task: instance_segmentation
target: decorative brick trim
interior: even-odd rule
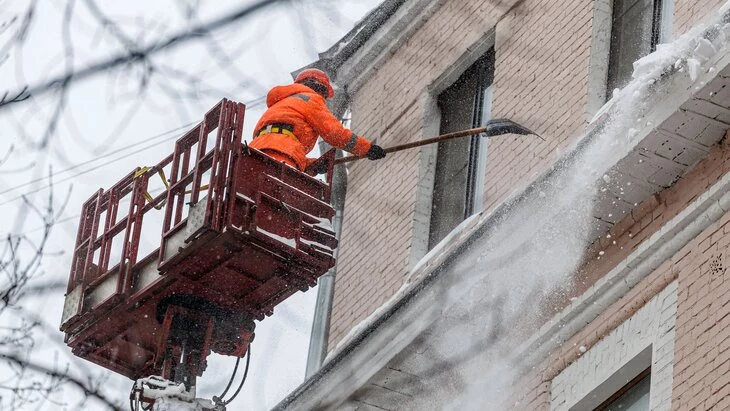
[[[574,407],[578,409],[593,409],[626,383],[626,379],[630,379],[651,364],[651,378],[650,401],[652,410],[667,410],[671,409],[676,314],[678,282],[673,281],[667,287],[615,328],[587,351],[585,346],[576,347],[576,351],[580,353],[584,351],[577,360],[552,379],[550,410],[555,411],[566,411]]]

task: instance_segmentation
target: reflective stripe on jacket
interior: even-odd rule
[[[343,126],[331,113],[327,107],[324,98],[305,85],[295,83],[290,85],[274,87],[267,95],[267,103],[268,109],[263,115],[254,129],[254,139],[249,145],[254,148],[259,149],[275,150],[292,158],[297,163],[299,170],[304,170],[313,159],[309,159],[305,156],[314,148],[318,136],[322,137],[324,141],[333,146],[359,156],[363,156],[370,149],[371,143]],[[283,123],[292,125],[294,138],[290,135],[272,132],[257,136],[258,131],[270,124]]]

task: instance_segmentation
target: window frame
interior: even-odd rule
[[[466,166],[466,178],[463,194],[463,206],[459,222],[446,231],[444,226],[440,227],[434,225],[435,219],[445,215],[453,218],[454,214],[445,213],[441,214],[436,210],[437,204],[436,196],[440,189],[439,185],[445,177],[439,175],[444,160],[442,152],[446,146],[441,143],[437,144],[434,168],[434,185],[432,190],[431,209],[427,235],[427,250],[433,249],[445,238],[462,222],[480,209],[484,199],[484,174],[486,170],[486,141],[479,136],[470,136],[468,144]],[[467,76],[472,76],[477,88],[473,95],[473,99],[470,105],[471,111],[471,123],[466,126],[472,128],[482,126],[491,116],[491,101],[486,102],[486,98],[491,98],[494,78],[495,56],[495,47],[491,47],[481,55],[460,74],[458,78],[442,90],[436,98],[436,102],[440,115],[439,134],[444,134],[444,120],[443,99],[450,93],[454,93],[454,88],[469,82],[472,78]]]
[[[616,401],[625,394],[637,385],[647,377],[651,378],[651,366],[650,366],[644,370],[622,387],[613,394],[602,403],[595,407],[593,411],[604,411]],[[650,385],[650,391],[651,389],[651,383]]]
[[[609,88],[609,83],[608,79],[610,62],[613,21],[613,8],[614,0],[594,0],[589,63],[590,68],[588,82],[588,99],[585,112],[585,120],[591,122],[595,116],[612,96],[613,90]],[[674,6],[675,0],[663,0],[659,20],[659,44],[668,42],[672,40]]]
[[[616,35],[618,19],[622,20],[627,16],[628,10],[619,16],[616,16],[616,6],[617,1],[628,1],[626,0],[610,0],[611,7],[610,28],[606,77],[606,95],[604,101],[611,100],[614,88],[621,88],[625,86],[626,78],[621,78],[628,73],[621,73],[618,67],[622,64],[621,57],[625,58],[625,54],[619,54]],[[649,54],[655,51],[657,46],[666,34],[663,28],[664,23],[663,18],[665,11],[665,2],[672,2],[672,0],[652,0],[650,36],[649,34],[648,43]],[[636,3],[629,8],[637,7],[642,0],[636,0]],[[620,40],[626,40],[623,36]]]

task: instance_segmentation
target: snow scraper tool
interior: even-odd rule
[[[387,153],[391,153],[422,146],[461,137],[477,135],[481,135],[485,137],[490,137],[508,134],[529,135],[534,135],[543,140],[541,136],[527,128],[519,124],[507,119],[494,119],[488,121],[486,125],[482,127],[463,130],[421,140],[414,142],[403,144],[383,149]],[[335,159],[335,165],[358,160],[366,157],[352,156]]]

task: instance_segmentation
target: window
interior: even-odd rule
[[[662,15],[662,5],[664,1],[671,2],[671,0],[613,0],[611,37],[608,68],[607,99],[611,98],[614,89],[623,87],[630,81],[633,70],[633,62],[647,55],[655,50],[662,33],[661,21]]]
[[[643,333],[638,337],[631,336],[634,340],[622,338],[625,330],[629,329],[629,321],[626,321],[600,345],[594,346],[575,363],[561,373],[561,379],[553,379],[554,395],[563,396],[563,401],[554,405],[551,409],[563,411],[649,411],[650,398],[653,345],[647,346],[627,361],[623,362],[630,355],[627,351],[633,351],[638,343],[645,334]],[[595,366],[609,358],[608,363],[614,364],[618,369]],[[666,387],[662,378],[657,378],[655,386]],[[660,395],[654,400],[662,403],[667,400]],[[660,376],[668,375],[664,370],[659,372]],[[602,382],[596,385],[597,380]]]
[[[649,367],[641,373],[595,409],[594,411],[648,411],[650,408],[650,403],[651,369]]]
[[[431,219],[429,233],[428,249],[431,249],[459,224],[481,206],[483,185],[485,142],[477,136],[472,136],[443,142],[438,145],[435,170]],[[463,73],[456,82],[439,95],[437,103],[441,113],[440,134],[482,126],[491,116],[491,97],[494,68],[494,48],[490,50]]]

